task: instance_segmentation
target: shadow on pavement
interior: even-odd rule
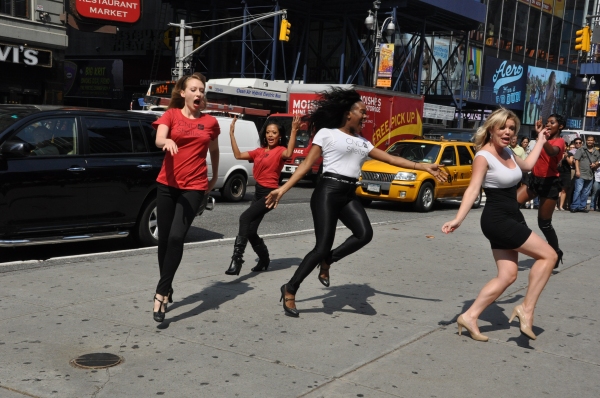
[[[429,301],[440,302],[440,299],[426,298],[398,294],[380,291],[371,287],[367,284],[347,284],[328,288],[329,292],[323,295],[295,301],[299,303],[322,299],[323,304],[323,308],[314,308],[306,309],[298,308],[302,313],[313,312],[323,312],[327,314],[332,314],[335,312],[343,312],[356,313],[373,316],[377,314],[376,310],[372,305],[367,302],[368,298],[375,296],[377,294],[393,297]],[[348,305],[352,309],[345,309]]]

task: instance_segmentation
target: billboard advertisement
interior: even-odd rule
[[[600,91],[590,91],[589,94],[588,98],[588,102],[586,116],[589,117],[595,117],[597,114],[598,103]]]
[[[487,56],[485,62],[485,70],[483,87],[481,91],[481,102],[488,104],[499,106],[515,110],[522,110],[524,105],[527,76],[525,72],[527,67],[521,63],[507,60],[499,59],[491,56]]]
[[[562,85],[568,84],[571,74],[567,72],[529,66],[527,72],[527,77],[525,99],[522,122],[524,124],[533,125],[540,117],[545,124],[550,114],[557,112],[558,95]]]
[[[519,0],[520,2],[528,4],[533,7],[554,15],[554,16],[562,18],[564,13],[565,4],[566,0]]]
[[[123,61],[119,59],[111,59],[107,60],[64,60],[65,87],[64,90],[66,97],[99,98],[114,99],[121,98],[123,89]]]
[[[479,100],[480,79],[482,66],[482,50],[474,47],[469,47],[467,53],[467,68],[465,76],[465,87],[464,96],[469,100]]]

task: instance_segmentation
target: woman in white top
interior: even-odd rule
[[[438,165],[413,162],[387,153],[373,147],[372,143],[360,135],[363,124],[367,118],[367,109],[356,90],[347,90],[333,88],[328,92],[324,92],[308,117],[310,131],[317,131],[308,155],[285,185],[269,193],[266,201],[267,207],[276,207],[282,196],[304,176],[319,157],[323,155],[323,174],[311,198],[311,209],[315,226],[316,244],[313,250],[306,255],[291,280],[281,287],[283,306],[286,314],[295,317],[299,316],[295,303],[295,295],[302,281],[320,264],[321,272],[318,277],[322,284],[329,286],[329,271],[330,264],[341,259],[365,246],[371,240],[373,232],[367,214],[355,195],[357,179],[362,163],[369,157],[400,167],[427,171],[440,181],[446,181],[446,173],[440,170]],[[351,230],[353,235],[338,247],[332,250],[338,219]]]
[[[475,146],[478,151],[474,159],[472,176],[455,219],[444,224],[441,230],[445,233],[451,233],[459,227],[467,215],[482,186],[486,195],[486,204],[481,217],[482,232],[490,241],[493,254],[499,274],[485,285],[470,308],[457,318],[459,335],[463,326],[468,330],[474,340],[487,341],[488,337],[481,334],[477,325],[477,319],[486,307],[496,300],[517,278],[518,264],[518,252],[527,255],[536,260],[530,271],[528,288],[523,304],[516,306],[513,311],[509,323],[516,315],[519,319],[521,332],[532,339],[537,338],[532,330],[533,316],[536,303],[553,270],[558,255],[550,245],[527,227],[517,201],[517,188],[522,176],[522,171],[528,171],[532,169],[540,154],[549,132],[545,129],[540,131],[536,145],[525,160],[513,155],[508,148],[510,137],[518,133],[520,123],[516,115],[511,111],[501,108],[492,113],[483,126],[479,128],[475,136]]]

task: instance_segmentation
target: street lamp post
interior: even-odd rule
[[[596,82],[593,76],[588,80],[587,76],[586,74],[582,80],[583,83],[587,83],[586,92],[586,98],[584,111],[583,118],[583,130],[587,129],[586,128],[587,111],[588,107],[589,95],[590,87],[595,85],[597,83]]]
[[[392,17],[387,17],[379,29],[377,15],[381,2],[380,0],[375,0],[373,3],[373,10],[369,10],[366,18],[364,22],[367,29],[373,31],[374,39],[373,73],[372,78],[372,86],[376,87],[380,53],[380,44],[382,37],[382,31],[385,30],[387,37],[391,37],[395,30],[395,25]]]

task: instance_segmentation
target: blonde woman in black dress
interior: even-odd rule
[[[518,133],[520,123],[516,115],[511,111],[501,108],[492,113],[483,126],[479,128],[475,136],[475,144],[477,151],[473,164],[473,171],[470,183],[456,217],[443,225],[442,230],[446,234],[455,231],[462,223],[483,186],[486,196],[486,204],[481,217],[481,226],[483,234],[490,241],[493,254],[499,274],[484,286],[470,308],[458,317],[457,322],[460,335],[463,327],[469,331],[472,338],[479,341],[487,341],[488,337],[481,334],[476,321],[482,312],[502,294],[517,278],[518,264],[518,254],[522,253],[536,260],[530,271],[528,288],[523,303],[515,307],[509,320],[510,323],[515,317],[519,318],[521,332],[532,339],[537,338],[532,329],[534,312],[537,301],[553,270],[557,257],[555,250],[543,239],[528,228],[517,202],[517,188],[522,176],[522,171],[528,171],[532,169],[540,154],[548,134],[547,129],[540,130],[535,146],[525,160],[515,156],[509,149],[510,137]]]

